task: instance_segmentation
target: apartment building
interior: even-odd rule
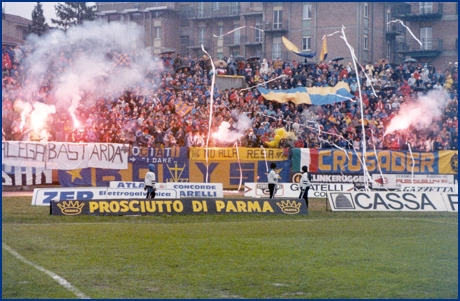
[[[144,27],[145,37],[143,43],[154,55],[171,49],[182,55],[202,56],[202,46],[214,57],[223,57],[231,55],[241,55],[246,57],[257,56],[269,59],[303,59],[287,50],[282,41],[283,35],[305,53],[317,53],[311,61],[318,62],[323,38],[327,35],[328,59],[343,57],[345,63],[351,60],[351,52],[344,39],[345,38],[361,63],[374,62],[381,59],[386,59],[392,63],[399,64],[409,57],[413,57],[419,61],[443,66],[449,62],[458,60],[458,3],[453,2],[265,2],[96,2],[98,18],[108,21],[135,22]],[[390,22],[398,19],[403,22]],[[420,41],[422,46],[412,35]]]

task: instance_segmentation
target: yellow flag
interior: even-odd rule
[[[326,40],[326,36],[324,36],[323,42],[320,55],[320,61],[324,61],[326,58],[328,53]]]

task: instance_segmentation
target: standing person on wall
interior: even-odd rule
[[[302,169],[303,173],[299,184],[301,191],[299,198],[303,198],[305,200],[307,209],[308,209],[308,192],[311,186],[311,182],[312,178],[310,173],[308,173],[308,168],[307,166],[303,166]]]
[[[155,165],[153,164],[149,164],[148,166],[149,170],[146,174],[145,176],[144,183],[144,190],[147,191],[146,199],[153,199],[155,198],[156,190],[156,176],[154,172],[155,172]]]
[[[270,199],[274,198],[274,196],[276,192],[276,185],[280,177],[278,173],[275,172],[276,165],[273,161],[270,165],[270,169],[268,173],[268,186],[270,195]]]

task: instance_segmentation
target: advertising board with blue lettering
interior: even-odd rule
[[[223,197],[223,187],[222,183],[202,183],[180,182],[167,182],[165,183],[156,183],[156,187],[159,189],[167,189],[176,191],[176,195],[179,197]],[[144,187],[144,182],[131,182],[115,181],[111,181],[109,188],[118,189],[122,189],[131,188],[135,189]]]
[[[135,189],[122,189],[103,187],[97,187],[93,188],[35,188],[33,194],[32,201],[32,205],[41,206],[49,206],[51,201],[83,200],[94,200],[119,199],[146,198],[146,192],[142,189],[139,188]],[[177,192],[171,189],[157,189],[156,196],[163,199],[173,199],[178,197]]]

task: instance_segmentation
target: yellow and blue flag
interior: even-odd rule
[[[355,96],[350,93],[350,89],[347,83],[343,82],[339,82],[335,87],[313,87],[309,88],[301,87],[285,90],[271,90],[259,87],[258,90],[265,99],[282,103],[290,101],[297,105],[299,104],[320,105],[326,105],[349,100]]]

